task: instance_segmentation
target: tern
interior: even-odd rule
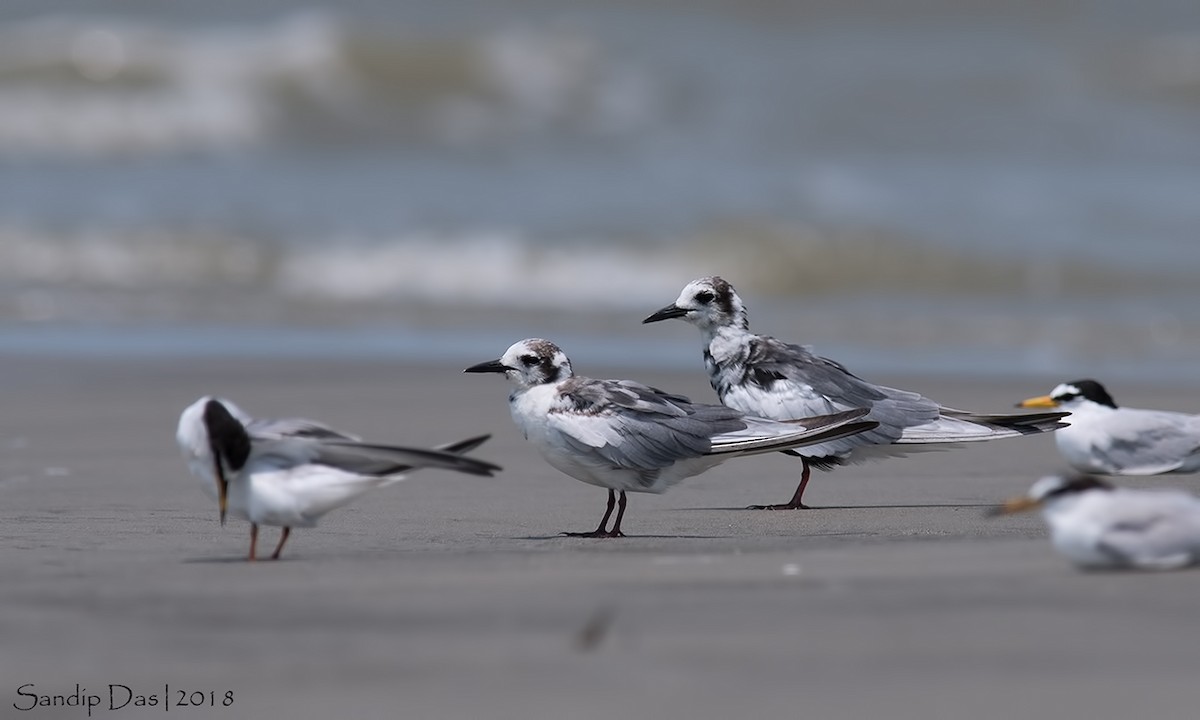
[[[1058,385],[1047,395],[1025,399],[1017,406],[1029,408],[1061,408],[1071,412],[1071,425],[1056,434],[1056,443],[1060,453],[1073,468],[1084,473],[1139,476],[1174,473],[1200,473],[1200,416],[1168,411],[1119,407],[1103,386],[1095,380],[1084,379]]]
[[[703,356],[711,384],[723,404],[748,414],[784,421],[858,408],[870,410],[864,419],[879,423],[875,429],[802,450],[802,479],[789,503],[751,507],[772,510],[807,508],[802,499],[813,466],[826,470],[835,465],[877,457],[901,456],[923,450],[940,449],[962,443],[1041,433],[1064,427],[1065,412],[1042,412],[1015,414],[979,414],[946,407],[919,394],[874,384],[858,377],[840,363],[814,354],[809,348],[750,332],[747,310],[732,286],[718,276],[695,279],[684,288],[676,301],[642,320],[645,324],[679,317],[700,329],[703,342]]]
[[[621,524],[629,492],[660,493],[682,480],[705,471],[732,457],[792,449],[873,430],[878,423],[861,419],[867,411],[855,409],[793,422],[779,422],[750,416],[724,406],[692,403],[689,399],[629,380],[600,380],[575,375],[570,361],[559,347],[546,339],[530,338],[511,345],[501,358],[466,367],[465,373],[502,373],[517,386],[509,397],[510,412],[516,424],[550,465],[575,479],[609,489],[607,509],[596,531],[562,534],[574,537],[622,537]],[[606,529],[619,492],[619,511],[611,529]]]
[[[271,559],[278,559],[292,527],[312,527],[323,514],[347,503],[367,491],[402,480],[404,472],[424,467],[435,467],[488,477],[500,467],[462,454],[483,443],[489,436],[476,437],[437,449],[420,449],[369,443],[315,421],[293,418],[269,420],[253,419],[229,400],[205,395],[184,410],[179,419],[176,440],[193,475],[201,480],[206,493],[218,501],[221,524],[228,511],[251,522],[249,560],[254,561],[259,524],[283,527],[280,539]]]
[[[1025,495],[1011,499],[991,512],[996,515],[1013,513],[1040,507],[1055,548],[1077,566],[1087,569],[1173,570],[1200,562],[1200,498],[1179,490],[1139,490],[1115,488],[1102,480],[1089,476],[1074,477],[1048,476],[1037,481]]]

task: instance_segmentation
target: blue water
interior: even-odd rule
[[[1180,374],[1200,362],[1195,274],[1200,254],[1200,4],[1163,1],[1138,3],[934,4],[917,11],[886,3],[588,2],[348,2],[314,7],[273,0],[155,5],[98,0],[0,6],[0,317],[3,352],[36,346],[62,353],[110,353],[107,333],[119,328],[128,345],[153,353],[160,328],[174,328],[173,347],[214,330],[229,351],[258,352],[239,332],[311,355],[329,343],[298,339],[344,333],[361,354],[401,352],[373,337],[373,327],[452,344],[483,329],[567,328],[580,337],[625,338],[616,319],[665,304],[691,277],[719,272],[734,282],[779,334],[881,364],[1036,372],[1095,367],[1134,374],[1149,366]],[[822,313],[785,323],[814,306]]]

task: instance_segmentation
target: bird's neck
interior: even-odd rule
[[[704,336],[703,353],[705,365],[711,385],[718,396],[723,399],[732,387],[738,383],[744,374],[746,362],[748,358],[750,345],[753,335],[745,328],[727,325],[714,328]]]
[[[726,324],[701,328],[704,352],[718,365],[724,365],[737,360],[743,358],[752,335],[747,326]]]
[[[1095,402],[1081,402],[1073,404],[1071,407],[1063,407],[1073,414],[1080,415],[1102,415],[1115,412],[1117,408],[1111,407]]]

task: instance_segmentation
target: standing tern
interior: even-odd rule
[[[607,509],[596,531],[562,534],[575,537],[622,537],[621,524],[626,505],[626,492],[661,493],[679,481],[707,470],[732,457],[791,449],[853,435],[876,428],[877,422],[861,420],[867,411],[856,409],[794,422],[780,422],[749,416],[725,406],[693,403],[684,397],[628,380],[598,380],[575,375],[568,357],[551,341],[534,338],[514,343],[499,359],[472,365],[464,373],[503,373],[517,387],[509,396],[510,411],[516,424],[552,467],[586,483],[609,489]],[[612,530],[605,530],[620,491],[619,509]]]
[[[268,420],[254,419],[229,401],[205,395],[182,412],[177,429],[176,440],[193,475],[201,480],[206,493],[218,501],[222,525],[228,511],[251,522],[249,560],[254,561],[259,524],[282,526],[281,538],[271,558],[278,559],[292,527],[312,527],[323,514],[347,503],[369,490],[402,480],[404,472],[424,467],[437,467],[488,477],[500,467],[462,454],[485,442],[487,434],[431,450],[367,443],[315,421],[292,418]]]
[[[1037,481],[1026,494],[1009,500],[991,512],[996,515],[1013,513],[1040,507],[1051,534],[1053,546],[1077,566],[1089,569],[1173,570],[1200,562],[1200,498],[1178,490],[1146,490],[1118,489],[1099,479],[1087,476],[1072,478],[1048,476]]]
[[[1060,384],[1047,395],[1025,399],[1017,406],[1031,408],[1061,408],[1071,412],[1070,426],[1056,433],[1056,443],[1060,453],[1071,466],[1079,471],[1109,475],[1151,475],[1173,473],[1194,473],[1200,471],[1200,416],[1167,411],[1119,407],[1100,383],[1089,379]]]
[[[842,463],[877,457],[901,456],[922,450],[941,449],[954,444],[1041,433],[1064,427],[1060,420],[1067,412],[1045,412],[995,415],[974,413],[948,408],[917,393],[877,385],[857,377],[838,362],[813,354],[808,348],[750,332],[746,307],[731,285],[718,276],[695,279],[684,288],[676,301],[642,320],[645,324],[679,317],[699,328],[703,341],[703,355],[710,381],[722,403],[745,413],[785,421],[855,408],[869,408],[866,419],[878,422],[876,429],[804,449],[800,454],[803,463],[801,481],[789,503],[751,507],[755,509],[787,509],[808,508],[801,500],[813,465],[823,470]]]

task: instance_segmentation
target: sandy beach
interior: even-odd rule
[[[1,717],[86,718],[86,709],[30,707],[30,695],[98,696],[92,717],[146,717],[169,708],[190,717],[319,718],[892,718],[1193,718],[1199,702],[1200,641],[1194,618],[1200,571],[1152,575],[1079,573],[1051,552],[1037,516],[985,519],[985,508],[1062,466],[1049,437],[1025,438],[816,474],[805,499],[821,509],[779,513],[742,510],[746,504],[784,501],[794,488],[800,465],[783,455],[734,460],[661,496],[631,495],[623,540],[567,539],[557,532],[592,529],[604,510],[604,492],[559,474],[541,460],[509,421],[501,378],[460,375],[461,368],[486,356],[442,366],[340,361],[220,360],[86,360],[5,358],[4,412],[0,414],[0,530],[5,548],[0,557]],[[307,415],[381,441],[432,445],[490,431],[495,436],[477,454],[506,468],[492,480],[427,470],[327,516],[317,528],[294,532],[282,562],[244,563],[249,527],[236,519],[224,527],[178,456],[172,437],[179,410],[211,391],[234,399],[254,415]],[[878,377],[955,406],[1000,411],[1059,382]],[[1128,404],[1197,410],[1195,388],[1125,387],[1113,392]],[[623,371],[619,374],[712,401],[699,368],[688,373]],[[1196,487],[1194,478],[1139,480],[1140,485]],[[587,375],[615,374],[577,361]],[[269,528],[261,544],[269,550],[278,535]]]

